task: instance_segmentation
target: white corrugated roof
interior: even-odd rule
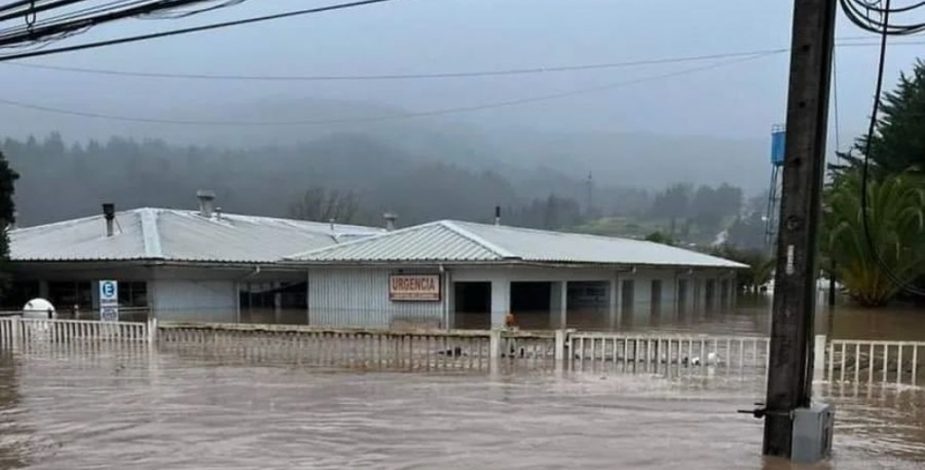
[[[335,225],[332,231],[330,224],[276,218],[223,214],[220,219],[202,217],[195,211],[153,208],[140,208],[116,213],[115,235],[106,237],[104,217],[100,215],[10,231],[10,258],[15,261],[151,260],[215,262],[274,262],[293,252],[325,247],[378,233],[381,229],[347,225]]]
[[[509,260],[531,262],[639,265],[661,265],[703,267],[744,268],[743,264],[689,250],[646,241],[591,235],[538,230],[514,227],[444,220],[382,234],[338,245],[304,252],[288,258],[299,261],[328,263],[401,262],[493,262]]]

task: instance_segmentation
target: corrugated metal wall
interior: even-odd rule
[[[237,292],[233,281],[162,280],[152,280],[149,284],[149,295],[153,295],[153,306],[156,317],[161,320],[227,322],[235,322],[237,318]]]
[[[314,325],[354,327],[379,327],[384,328],[405,323],[413,323],[421,326],[444,327],[443,302],[392,302],[389,298],[389,270],[372,268],[354,269],[343,269],[321,268],[309,270],[309,324]]]

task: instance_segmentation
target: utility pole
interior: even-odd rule
[[[791,458],[795,410],[810,407],[812,394],[813,332],[817,270],[817,242],[825,159],[828,105],[837,0],[795,0],[787,112],[787,130],[780,210],[766,405],[763,454]]]

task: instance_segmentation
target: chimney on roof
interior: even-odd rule
[[[495,210],[495,224],[496,226],[501,224],[501,207],[496,205]]]
[[[211,218],[214,211],[215,192],[210,190],[198,190],[196,194],[199,204],[199,210],[200,216],[207,218]]]
[[[106,225],[106,237],[113,237],[114,231],[115,207],[113,203],[103,203],[102,206],[105,221]]]
[[[383,218],[385,222],[385,228],[387,231],[391,231],[395,230],[396,226],[396,222],[398,217],[395,213],[389,212],[383,213]]]

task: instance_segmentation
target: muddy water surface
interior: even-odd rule
[[[311,468],[493,468],[787,469],[790,464],[760,459],[761,422],[735,412],[764,395],[760,377],[705,370],[668,378],[657,374],[513,369],[492,373],[437,374],[378,371],[325,370],[281,362],[257,362],[135,349],[85,350],[52,349],[0,355],[0,468],[77,469],[85,468],[188,469]],[[835,461],[819,468],[858,469],[884,468],[925,469],[925,390],[878,387],[821,389],[839,407]]]

